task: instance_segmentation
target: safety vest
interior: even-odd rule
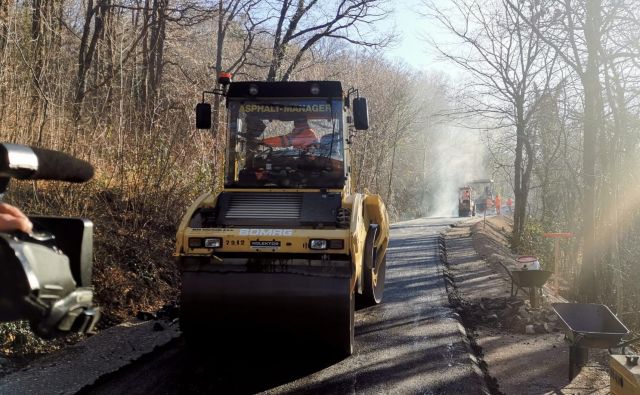
[[[308,127],[301,127],[299,128],[294,128],[292,132],[286,135],[266,138],[262,141],[267,144],[273,147],[283,147],[292,146],[299,149],[308,147],[310,145],[318,142],[318,139],[314,131]]]

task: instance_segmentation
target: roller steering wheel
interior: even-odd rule
[[[256,156],[263,156],[266,158],[271,156],[273,152],[273,147],[269,145],[262,141],[258,141],[256,146],[261,148],[257,148]]]

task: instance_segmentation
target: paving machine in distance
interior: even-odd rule
[[[465,186],[460,188],[459,189],[458,217],[475,216],[475,212],[474,191],[470,186]]]
[[[354,351],[354,305],[369,306],[382,302],[386,270],[386,248],[389,240],[388,214],[380,196],[368,193],[354,193],[350,178],[349,140],[355,130],[368,130],[367,101],[351,89],[345,96],[340,81],[312,81],[312,82],[231,82],[231,76],[222,73],[219,79],[223,89],[203,93],[203,102],[196,106],[197,128],[211,129],[211,106],[204,101],[204,93],[212,93],[226,97],[227,108],[227,145],[225,154],[224,187],[219,193],[204,193],[189,207],[178,228],[176,251],[182,278],[180,325],[188,344],[197,345],[203,342],[227,343],[228,336],[247,338],[280,339],[282,344],[296,340],[304,345],[314,345],[334,356],[346,357]]]
[[[483,213],[494,208],[494,181],[491,179],[477,179],[468,183],[476,192],[474,197],[475,201],[475,208],[478,213]]]

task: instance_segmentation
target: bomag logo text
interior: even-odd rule
[[[293,230],[291,229],[239,229],[239,236],[293,236]]]

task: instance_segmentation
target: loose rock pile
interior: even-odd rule
[[[524,300],[517,296],[512,297],[482,298],[480,303],[469,303],[466,309],[467,318],[474,322],[492,327],[507,329],[514,332],[530,334],[558,332],[560,330],[557,316],[546,303],[542,303],[542,307],[535,309],[531,309],[529,300]]]

